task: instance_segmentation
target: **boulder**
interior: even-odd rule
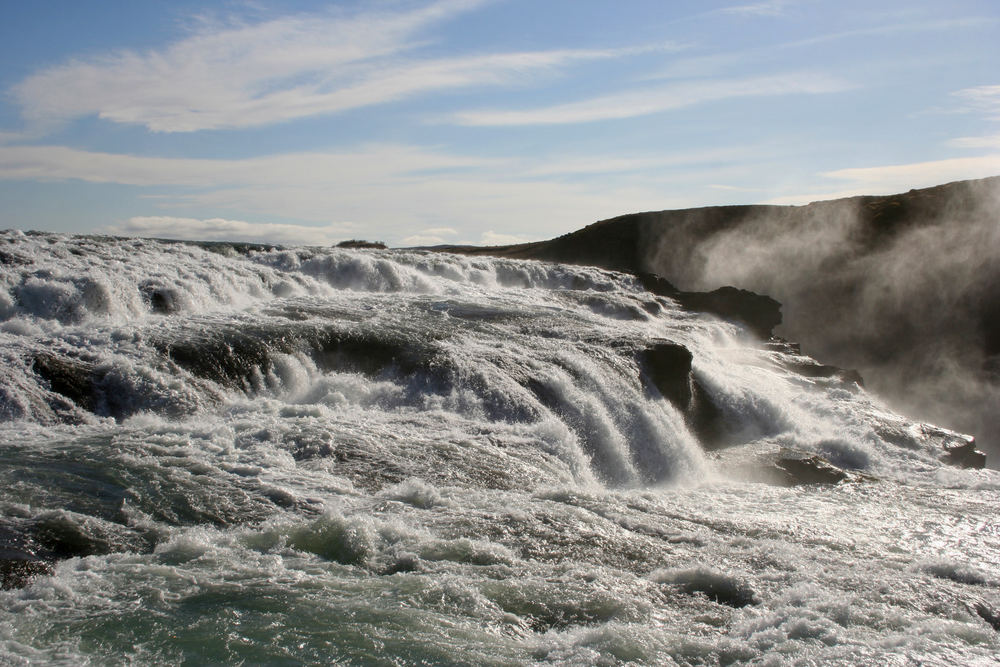
[[[855,478],[822,456],[788,448],[762,452],[759,450],[745,459],[746,453],[737,448],[716,456],[721,471],[746,481],[785,487],[805,485],[833,485]],[[856,478],[865,478],[862,474]]]
[[[79,360],[40,352],[32,361],[32,367],[35,373],[49,384],[49,388],[54,392],[63,396],[82,408],[89,411],[94,411],[96,403],[96,397],[94,389],[96,373],[94,364]]]
[[[690,351],[682,345],[664,340],[652,342],[640,355],[641,366],[661,395],[672,403],[684,416],[688,426],[706,449],[714,449],[721,445],[725,434],[724,420],[721,412],[692,372],[693,357]]]
[[[336,246],[337,248],[356,249],[377,249],[382,250],[387,248],[387,244],[380,242],[374,242],[356,239],[339,242]]]
[[[787,485],[816,484],[836,484],[847,479],[848,475],[845,471],[835,466],[822,456],[806,454],[795,450],[782,449],[774,462],[774,467],[784,473]]]
[[[974,609],[977,615],[981,618],[995,630],[1000,632],[1000,611],[988,605],[982,601],[977,601],[974,605]]]
[[[687,292],[679,290],[671,283],[657,274],[640,272],[634,274],[645,288],[653,293],[673,299],[686,309],[713,314],[723,319],[742,324],[765,341],[771,337],[774,329],[782,322],[781,304],[773,298],[746,290],[728,286],[718,288],[709,292]]]
[[[658,341],[643,351],[642,355],[644,364],[649,373],[650,378],[662,395],[683,411],[689,410],[692,397],[692,353],[682,345],[667,341]]]
[[[986,454],[976,448],[975,437],[961,437],[949,442],[944,445],[946,461],[950,464],[965,468],[984,469],[986,462]]]
[[[0,558],[0,589],[7,590],[26,587],[35,576],[42,575],[49,575],[54,571],[52,562],[26,556],[22,557]]]

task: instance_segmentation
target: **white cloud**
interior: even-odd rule
[[[994,149],[1000,149],[1000,134],[993,135],[962,137],[948,141],[948,145],[959,148],[970,148],[977,149],[981,148]]]
[[[953,96],[961,100],[960,111],[984,113],[988,119],[1000,121],[1000,85],[985,85],[976,87],[968,88],[953,92]]]
[[[253,127],[384,103],[425,92],[459,87],[522,83],[527,73],[538,73],[579,61],[618,57],[637,50],[561,50],[418,60],[400,57],[418,46],[417,36],[434,24],[481,4],[483,0],[440,0],[417,10],[399,13],[374,10],[351,16],[340,13],[287,17],[253,25],[211,26],[162,50],[142,52],[124,51],[88,60],[76,60],[38,72],[12,89],[26,119],[40,125],[90,115],[119,123],[136,124],[159,132],[187,132],[208,129]]]
[[[454,236],[459,233],[456,229],[448,227],[436,227],[421,230],[416,233],[401,239],[400,244],[404,246],[420,246],[437,245],[449,243],[449,238]]]
[[[822,176],[840,181],[848,181],[849,185],[832,191],[787,195],[776,197],[766,202],[773,204],[804,204],[814,201],[833,199],[861,195],[876,195],[891,194],[915,188],[928,187],[954,181],[989,177],[1000,174],[1000,153],[981,156],[930,161],[895,165],[841,169],[824,173]]]
[[[1000,174],[1000,153],[982,156],[950,159],[895,165],[842,169],[825,173],[824,176],[840,180],[854,181],[859,187],[872,188],[889,188],[885,192],[895,192],[911,188],[929,186],[951,181],[985,177]]]
[[[336,153],[290,153],[237,160],[150,157],[86,151],[60,146],[0,146],[0,179],[49,181],[78,180],[95,183],[113,183],[143,186],[188,186],[205,188],[231,186],[289,186],[300,187],[314,185],[335,186],[337,180],[362,181],[414,173],[424,170],[470,169],[491,165],[491,160],[449,155],[412,147],[393,145],[368,145],[355,150]]]
[[[228,219],[246,217],[304,221],[325,225],[337,221],[330,234],[375,235],[393,245],[420,244],[409,238],[421,234],[447,242],[452,238],[476,238],[482,229],[502,229],[519,240],[547,238],[623,212],[623,208],[652,210],[702,202],[665,197],[654,170],[623,182],[593,178],[595,166],[607,161],[612,170],[618,167],[611,156],[579,157],[588,167],[583,181],[574,170],[560,171],[560,163],[480,159],[411,146],[369,145],[338,153],[283,154],[238,160],[147,157],[83,151],[59,146],[0,146],[0,179],[44,181],[70,180],[134,186],[153,210],[136,211],[200,219],[204,210]],[[288,237],[292,230],[268,227],[269,241],[307,239],[317,232],[307,225],[302,236]],[[205,225],[185,228],[185,234],[205,233]],[[527,173],[533,168],[548,175],[541,177]],[[228,231],[250,234],[254,230],[233,228]],[[673,168],[688,172],[682,159]],[[257,230],[253,238],[264,239],[265,233]],[[181,228],[164,223],[167,231]],[[147,233],[136,227],[131,233]]]
[[[710,184],[706,187],[713,189],[729,192],[738,192],[747,193],[758,192],[762,189],[755,187],[745,187],[722,184]]]
[[[509,234],[497,233],[492,230],[488,230],[481,235],[480,244],[489,246],[502,245],[510,245],[528,242],[532,240],[530,237],[514,235]]]
[[[348,223],[317,226],[271,223],[256,223],[218,218],[203,219],[166,216],[136,216],[121,224],[103,228],[100,232],[114,235],[209,241],[237,241],[280,244],[285,245],[329,245],[344,239],[356,232],[356,226]]]
[[[628,91],[582,101],[529,110],[514,111],[498,110],[467,111],[455,114],[452,119],[459,124],[474,126],[503,126],[581,123],[634,117],[674,110],[699,104],[733,98],[801,94],[822,94],[839,92],[849,89],[850,85],[839,79],[808,73],[788,74],[737,79],[715,80],[673,84]]]

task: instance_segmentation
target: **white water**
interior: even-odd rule
[[[940,464],[943,432],[892,414],[852,382],[802,377],[789,368],[804,359],[761,345],[732,325],[680,310],[671,301],[644,292],[631,277],[595,269],[431,254],[306,248],[240,253],[230,248],[6,232],[0,239],[0,538],[4,551],[60,556],[52,574],[35,576],[25,587],[0,592],[0,658],[17,663],[274,663],[595,664],[637,663],[990,664],[1000,637],[974,609],[1000,605],[1000,531],[994,518],[1000,482],[993,471],[963,471]],[[733,448],[706,454],[678,411],[660,396],[642,368],[640,351],[659,338],[682,344],[693,353],[695,376],[725,416]],[[854,473],[854,481],[833,487],[778,488],[742,481],[733,462],[782,446],[820,454]],[[77,390],[61,387],[38,368],[53,359],[76,370]],[[746,599],[740,608],[717,602],[712,590]]]

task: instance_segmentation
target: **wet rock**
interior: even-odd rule
[[[846,472],[835,466],[822,456],[806,454],[792,450],[782,450],[775,462],[775,467],[780,471],[784,472],[789,485],[812,484],[836,484],[847,479],[848,476]]]
[[[47,381],[51,390],[69,399],[75,404],[88,411],[93,411],[96,404],[96,396],[94,391],[95,373],[94,365],[87,362],[49,354],[37,354],[32,362],[32,368],[38,376]]]
[[[147,283],[140,286],[140,291],[144,299],[149,305],[150,310],[155,313],[167,315],[179,312],[182,308],[183,297],[181,293],[178,289],[152,283]]]
[[[991,626],[995,630],[1000,632],[1000,610],[997,609],[986,604],[985,602],[980,601],[975,603],[973,607],[978,616]]]
[[[653,574],[654,580],[664,583],[676,585],[686,594],[701,594],[714,602],[736,608],[759,604],[756,593],[748,583],[740,578],[706,567],[661,571]]]
[[[693,356],[689,350],[682,345],[666,341],[655,343],[643,351],[643,360],[652,380],[662,395],[683,410],[687,410],[692,399],[691,376]]]
[[[23,266],[31,263],[33,261],[18,254],[0,250],[0,265],[13,266]]]
[[[404,553],[395,559],[395,561],[382,571],[383,575],[387,576],[400,573],[409,573],[421,571],[422,567],[419,557],[415,554],[409,553]]]
[[[131,393],[122,387],[121,378],[114,368],[88,360],[62,356],[48,353],[38,353],[32,360],[32,369],[41,379],[45,381],[52,392],[65,398],[81,409],[100,415],[120,419],[134,412]],[[66,415],[66,419],[72,420],[72,415]]]
[[[656,294],[674,299],[687,309],[716,315],[723,319],[743,324],[759,337],[766,340],[772,336],[773,329],[782,323],[781,304],[773,298],[746,290],[727,286],[708,292],[687,292],[679,290],[670,282],[656,274],[640,272],[635,275],[646,289]]]
[[[835,379],[846,384],[855,384],[860,387],[864,387],[864,380],[860,373],[853,369],[843,369],[835,366],[823,364],[808,358],[789,360],[784,363],[786,367],[805,377],[814,378],[824,378]]]
[[[831,485],[855,478],[822,456],[787,448],[751,455],[751,458],[742,458],[743,454],[737,447],[733,450],[716,455],[721,470],[742,480],[778,486],[789,487],[803,485]],[[856,477],[863,479],[863,474]]]
[[[356,239],[339,242],[336,246],[337,248],[358,249],[377,249],[382,250],[387,248],[386,244],[382,242],[374,242]]]
[[[948,442],[944,445],[946,461],[950,464],[965,468],[984,469],[986,462],[986,454],[976,448],[975,438],[968,436],[963,437],[959,436],[955,440]]]
[[[713,449],[721,445],[726,431],[722,413],[712,401],[708,393],[692,373],[692,353],[682,345],[668,341],[656,341],[640,353],[641,365],[656,388],[682,412],[689,427],[706,449]]]
[[[11,558],[5,557],[0,558],[0,589],[7,590],[22,588],[28,585],[34,577],[41,575],[50,575],[53,571],[53,566],[51,562],[31,557],[29,554],[22,557]]]
[[[734,320],[747,326],[753,333],[765,340],[771,337],[774,328],[782,323],[781,304],[770,297],[734,287],[726,286],[709,292],[691,292],[681,293],[677,299],[685,308],[714,314],[726,320]]]

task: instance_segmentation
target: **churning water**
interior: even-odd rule
[[[992,471],[961,470],[940,463],[948,433],[894,415],[861,388],[837,375],[809,377],[794,349],[755,341],[740,329],[646,292],[632,277],[596,269],[415,252],[305,248],[271,249],[5,232],[0,244],[0,557],[10,573],[0,594],[0,662],[15,664],[838,664],[993,664],[1000,647],[996,616],[1000,601],[1000,478]],[[664,339],[685,346],[693,356],[693,376],[716,410],[728,448],[708,449],[651,377],[643,352]],[[838,485],[770,486],[742,478],[745,461],[785,447],[824,457],[851,475]]]

